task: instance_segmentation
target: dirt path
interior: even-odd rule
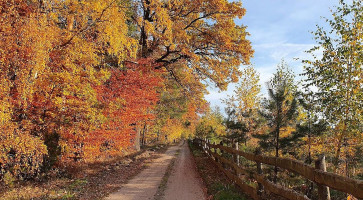
[[[169,164],[172,159],[177,151],[182,146],[173,146],[168,149],[161,157],[154,160],[149,167],[133,178],[118,191],[108,196],[105,200],[149,200],[153,199],[155,194],[157,191],[162,179]]]
[[[167,187],[165,192],[164,200],[202,200],[206,199],[203,189],[204,188],[202,182],[196,170],[196,166],[189,148],[186,141],[182,147],[177,159],[172,173],[168,180]]]
[[[195,165],[193,158],[186,142],[176,146],[170,147],[162,156],[151,163],[150,167],[146,169],[132,179],[118,191],[105,198],[105,200],[153,200],[156,193],[168,166],[171,160],[175,157],[175,153],[179,150],[181,150],[177,158],[171,175],[168,180],[163,199],[168,200],[202,200],[206,199],[203,190],[203,186],[198,174],[197,174]]]

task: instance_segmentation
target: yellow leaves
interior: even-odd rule
[[[308,120],[308,117],[306,112],[304,112],[304,110],[300,105],[297,109],[298,111],[298,115],[296,120],[299,121],[304,121]]]
[[[251,66],[246,67],[248,68],[243,69],[242,74],[239,78],[241,79],[239,83],[234,91],[234,95],[229,97],[224,102],[231,108],[236,110],[238,119],[242,120],[243,116],[241,115],[248,113],[255,115],[260,107],[260,101],[261,97],[260,94],[261,86],[259,83],[260,78],[258,72]]]
[[[163,126],[162,130],[165,135],[167,135],[168,142],[172,142],[175,139],[181,138],[182,135],[184,131],[184,127],[183,126],[180,122],[180,120],[167,119],[167,121],[165,125]]]
[[[30,175],[36,173],[39,169],[41,165],[43,160],[43,156],[47,155],[47,148],[39,138],[30,135],[26,133],[18,132],[12,127],[8,127],[0,126],[1,129],[0,134],[0,146],[3,146],[0,150],[0,169],[5,170],[11,171],[12,174],[16,176],[23,175]],[[0,173],[4,173],[2,170]]]
[[[289,127],[286,127],[280,128],[280,138],[285,138],[290,136],[292,132],[294,132],[297,130],[293,127],[287,126]]]
[[[136,22],[139,28],[140,34],[140,41],[147,40],[141,44],[143,49],[140,53],[145,54],[145,52],[162,64],[175,63],[181,64],[187,60],[189,65],[178,65],[181,67],[190,67],[200,74],[199,78],[212,80],[221,89],[226,89],[228,83],[237,81],[240,74],[239,68],[240,64],[248,64],[250,58],[253,53],[250,42],[245,39],[245,28],[237,26],[234,22],[235,17],[242,17],[245,11],[241,6],[241,3],[230,2],[226,0],[205,0],[159,1],[148,1],[135,2],[143,11],[136,18]],[[162,61],[157,59],[162,56]],[[196,72],[194,74],[195,78],[197,78]]]

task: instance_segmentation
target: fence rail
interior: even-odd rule
[[[223,143],[219,144],[210,144],[207,140],[195,139],[194,142],[199,146],[211,157],[213,162],[232,180],[247,194],[254,199],[261,199],[262,190],[266,190],[280,196],[293,200],[308,200],[308,197],[295,191],[269,181],[263,176],[262,171],[261,164],[265,164],[278,167],[300,175],[314,182],[318,185],[318,190],[319,200],[330,200],[329,187],[342,192],[350,194],[359,199],[363,199],[363,181],[342,176],[324,171],[325,160],[323,157],[314,164],[316,164],[315,168],[299,161],[287,158],[279,158],[261,155],[257,151],[255,154],[237,150],[231,147],[223,146]],[[257,169],[252,171],[241,167],[236,156],[242,156],[248,160],[256,162]],[[242,174],[251,174],[258,184],[256,188],[245,183],[238,176]],[[222,156],[217,153],[217,148],[222,153],[230,153],[234,159],[233,161]],[[225,168],[231,168],[234,173],[233,173]]]

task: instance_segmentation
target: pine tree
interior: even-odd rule
[[[275,157],[279,157],[280,153],[279,152],[284,145],[281,142],[281,137],[290,135],[294,130],[294,124],[297,112],[296,87],[294,83],[294,74],[290,70],[285,62],[283,62],[277,67],[277,71],[269,82],[267,82],[268,92],[269,98],[263,100],[261,115],[267,120],[268,125],[270,128],[267,134],[260,135],[256,136],[261,139],[260,141],[260,145],[262,148],[269,149],[274,148],[275,152]],[[275,175],[273,181],[276,182],[278,169],[275,166]]]

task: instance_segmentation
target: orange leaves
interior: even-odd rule
[[[120,149],[127,149],[134,145],[136,130],[136,124],[143,121],[153,120],[155,117],[152,111],[159,98],[156,88],[162,85],[162,81],[159,72],[154,70],[151,64],[146,60],[140,60],[138,64],[129,64],[124,69],[116,68],[111,69],[111,76],[103,85],[95,87],[98,93],[98,100],[100,101],[106,121],[97,129],[89,134],[86,143],[86,159],[92,159],[92,156],[98,155],[100,157],[104,150],[110,154],[119,153]]]
[[[86,159],[131,147],[135,142],[136,130],[144,123],[144,134],[157,118],[162,117],[167,127],[173,124],[174,136],[191,130],[200,112],[205,108],[206,102],[202,99],[207,87],[199,81],[211,78],[219,87],[224,88],[228,82],[236,80],[239,64],[248,62],[252,52],[249,42],[244,38],[246,31],[234,24],[233,19],[244,15],[244,10],[239,3],[231,3],[226,0],[141,1],[87,0],[22,1],[18,0],[0,1],[0,127],[7,131],[0,133],[0,137],[6,138],[17,137],[22,141],[19,147],[26,147],[38,152],[31,155],[20,151],[17,156],[47,155],[45,164],[50,167],[57,161]],[[161,103],[160,94],[167,95],[170,91],[170,97],[165,97],[166,102]],[[37,156],[34,167],[38,169],[41,163]],[[159,110],[169,106],[167,113],[159,114]],[[182,84],[183,88],[171,81],[170,76]],[[10,153],[8,148],[1,153],[4,158]],[[30,148],[28,144],[34,144],[40,151]],[[172,102],[174,97],[182,99],[178,102]],[[4,166],[0,166],[0,170],[5,170]]]
[[[174,72],[180,68],[185,69],[185,73],[188,73],[196,79],[208,79],[215,83],[220,89],[226,89],[228,83],[237,81],[240,74],[239,68],[240,64],[248,64],[249,60],[253,53],[250,42],[246,38],[247,33],[244,26],[235,25],[234,18],[243,16],[245,12],[240,3],[232,2],[225,0],[203,0],[193,1],[189,0],[175,1],[142,1],[134,1],[134,7],[142,10],[134,21],[139,29],[140,48],[139,52],[141,57],[150,57],[159,63],[169,71]]]
[[[16,0],[4,1],[0,0],[0,56],[0,127],[11,127],[0,133],[0,137],[9,137],[5,134],[16,133],[18,138],[24,138],[24,146],[33,141],[33,136],[38,141],[33,148],[39,148],[38,153],[43,155],[47,153],[41,149],[47,144],[48,158],[53,162],[46,164],[51,166],[62,153],[63,158],[69,157],[82,156],[84,143],[91,131],[100,126],[105,120],[97,98],[95,87],[102,84],[109,78],[110,74],[106,67],[105,56],[114,57],[119,61],[127,57],[132,57],[136,52],[134,39],[128,37],[128,27],[126,23],[126,9],[110,0],[98,1],[66,1],[56,0],[51,2],[45,1],[22,1]],[[34,160],[38,168],[43,160]],[[4,155],[8,154],[8,150],[4,150]],[[60,147],[63,152],[58,152]]]

